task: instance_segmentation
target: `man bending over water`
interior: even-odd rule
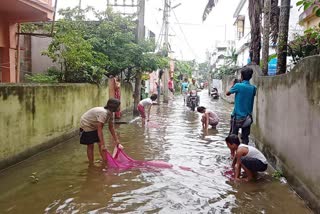
[[[235,171],[235,177],[234,177],[236,181],[249,181],[253,179],[254,174],[258,173],[256,172],[261,172],[266,170],[268,165],[267,161],[265,157],[259,150],[254,147],[248,145],[242,144],[240,144],[240,141],[237,135],[233,134],[230,134],[225,140],[229,149],[230,149],[233,160],[232,166]],[[243,168],[248,178],[244,178],[240,179],[241,168]]]

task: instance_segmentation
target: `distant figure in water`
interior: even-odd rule
[[[99,151],[101,156],[103,160],[106,160],[104,155],[103,150],[105,150],[105,143],[103,135],[103,127],[105,123],[108,123],[110,132],[114,140],[116,146],[123,148],[120,144],[119,140],[116,135],[113,124],[113,113],[119,111],[120,107],[120,101],[117,99],[111,98],[104,107],[96,107],[92,108],[86,112],[81,116],[80,125],[80,144],[87,145],[87,155],[90,165],[92,165],[94,161],[94,143],[99,143]]]
[[[234,179],[237,181],[248,181],[252,180],[254,176],[257,172],[261,172],[266,170],[268,165],[268,163],[265,157],[259,150],[254,147],[248,145],[242,144],[240,144],[240,141],[237,135],[233,134],[230,134],[225,140],[227,145],[231,152],[231,157],[232,155],[233,159],[232,167],[235,171]],[[247,176],[246,178],[240,178],[241,168],[244,169],[245,172]]]
[[[202,122],[202,126],[204,130],[208,130],[209,125],[211,125],[213,129],[215,129],[219,122],[219,118],[217,114],[215,112],[208,110],[204,107],[203,106],[199,106],[197,109],[198,112],[203,114],[201,121]]]
[[[119,100],[121,100],[121,81],[119,77],[120,76],[116,76],[114,79],[114,86],[115,88],[114,93],[114,97]],[[115,119],[120,119],[121,117],[121,111],[119,110],[120,111],[116,111],[115,114]]]
[[[150,98],[147,98],[140,101],[137,107],[138,112],[139,110],[140,115],[142,118],[142,122],[144,123],[146,118],[146,114],[145,112],[147,109],[147,120],[149,123],[150,117],[150,111],[153,104],[158,104],[154,101],[156,100],[158,96],[156,94],[152,94]]]

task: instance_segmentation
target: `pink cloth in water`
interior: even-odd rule
[[[147,127],[150,128],[160,128],[160,126],[155,122],[151,122],[150,120],[147,124]]]
[[[162,161],[147,161],[135,160],[129,157],[122,149],[118,148],[117,147],[117,151],[114,157],[108,152],[106,150],[105,152],[107,159],[109,168],[123,169],[136,168],[146,168],[150,167],[163,168],[172,168],[173,166],[172,164]]]
[[[234,179],[234,174],[235,176],[234,170],[227,167],[225,167],[225,171],[223,173],[224,176],[232,180]]]

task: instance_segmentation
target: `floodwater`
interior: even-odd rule
[[[211,100],[204,90],[201,94],[201,104],[217,112],[221,120],[217,130],[209,130],[208,135],[203,134],[200,122],[200,115],[184,107],[182,97],[177,96],[167,104],[152,107],[151,120],[157,123],[160,127],[156,128],[142,127],[140,119],[136,120],[130,124],[118,125],[117,131],[128,155],[137,160],[161,160],[166,161],[174,165],[174,169],[133,169],[125,171],[115,171],[104,169],[98,161],[95,167],[88,167],[85,146],[80,145],[78,137],[72,139],[10,168],[0,172],[0,213],[88,213],[92,214],[101,213],[265,213],[311,213],[302,200],[285,184],[272,178],[270,173],[261,174],[258,180],[250,183],[234,183],[222,174],[230,165],[229,152],[224,142],[229,130],[229,116],[232,106],[220,100]],[[181,170],[178,166],[190,167],[192,171]],[[100,158],[96,150],[96,159]],[[111,139],[106,133],[105,138]]]

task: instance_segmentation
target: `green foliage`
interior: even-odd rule
[[[284,178],[283,172],[279,170],[275,170],[272,175],[272,177],[278,180],[280,180],[283,176]]]
[[[24,33],[30,33],[36,31],[38,28],[38,26],[34,24],[27,23],[25,24],[21,24],[21,32]]]
[[[231,66],[235,66],[237,63],[238,55],[235,48],[232,48],[229,52],[227,56],[225,56],[226,63],[224,64]]]
[[[288,56],[292,56],[294,63],[297,63],[299,60],[308,56],[316,55],[320,54],[320,28],[310,28],[304,32],[304,35],[296,35],[294,40],[289,43],[288,46]]]
[[[158,55],[150,52],[154,50],[154,44],[148,41],[137,44],[135,36],[136,23],[129,17],[123,17],[108,10],[102,12],[98,12],[90,7],[80,11],[79,8],[69,8],[58,11],[63,18],[56,24],[55,35],[47,51],[43,53],[48,56],[55,62],[60,63],[62,70],[62,82],[84,82],[99,83],[104,75],[118,75],[123,72],[127,75],[128,80],[135,76],[135,72],[152,71],[165,66],[163,65],[166,59]],[[92,12],[98,21],[88,21],[86,17],[88,12]]]
[[[58,83],[58,78],[55,76],[50,75],[46,74],[38,74],[30,75],[26,74],[25,77],[28,82],[37,83]]]
[[[194,66],[195,62],[193,61],[176,61],[175,64],[175,69],[176,73],[179,73],[186,77],[191,77],[192,75],[193,69],[194,71]]]
[[[320,1],[318,0],[301,0],[296,3],[297,6],[300,6],[299,11],[302,7],[304,9],[302,10],[306,10],[311,7],[312,7],[313,12],[316,16],[320,17]]]
[[[213,78],[216,79],[222,79],[223,76],[234,75],[235,73],[239,68],[237,65],[236,67],[238,56],[237,52],[236,54],[236,49],[232,48],[224,58],[225,60],[223,65],[216,69],[215,70],[213,74]]]
[[[226,65],[222,65],[221,67],[217,68],[213,74],[213,78],[216,79],[222,79],[223,75],[224,76],[234,75],[235,73],[239,68],[240,67],[228,65],[224,64]]]

